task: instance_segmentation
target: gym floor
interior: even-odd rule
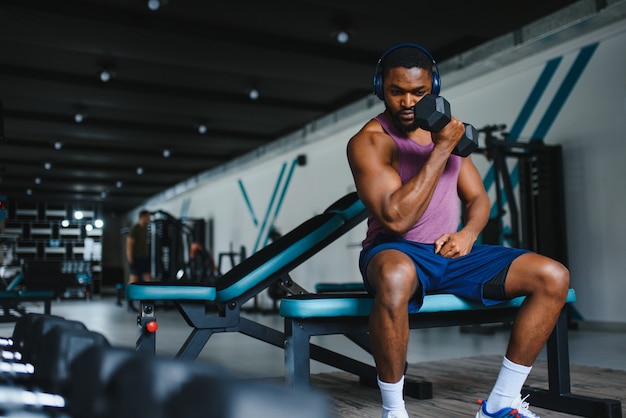
[[[493,333],[463,332],[458,327],[411,330],[408,357],[409,363],[413,363],[487,355],[504,355],[510,331],[504,327],[492,329]],[[284,359],[282,350],[238,333],[213,334],[198,359],[222,365],[243,377],[284,377]],[[113,346],[134,348],[138,333],[136,322],[137,314],[118,304],[114,295],[104,296],[97,295],[91,300],[61,300],[52,302],[52,314],[83,322],[89,330],[102,333]],[[626,328],[622,325],[609,327],[583,322],[578,323],[578,328],[569,330],[569,347],[571,364],[626,370]],[[157,355],[174,356],[191,330],[175,308],[160,307],[156,315],[159,326],[157,334]],[[315,342],[371,364],[371,357],[341,336],[314,337]],[[278,329],[282,329],[282,319],[275,313],[245,312],[247,317]],[[0,323],[0,336],[10,336],[15,323]],[[314,361],[311,366],[312,373],[321,373],[335,370]],[[28,312],[43,312],[43,305],[34,303],[24,305]],[[545,353],[541,353],[540,359],[545,359]]]

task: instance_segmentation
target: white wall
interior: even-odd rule
[[[547,62],[560,56],[561,62],[552,80],[545,86],[540,100],[522,132],[522,138],[532,135],[582,48],[596,42],[598,46],[545,135],[548,144],[562,144],[564,151],[567,234],[572,282],[578,296],[576,307],[586,320],[624,322],[626,317],[625,249],[626,221],[623,212],[626,202],[626,168],[623,160],[626,153],[626,19],[577,37],[562,37],[558,44],[537,50],[537,44],[532,45],[532,54],[515,51],[522,58],[501,67],[482,64],[485,70],[464,81],[459,72],[477,73],[476,67],[457,70],[457,74],[442,72],[444,96],[450,101],[454,115],[479,127],[489,124],[505,124],[511,128]],[[194,187],[178,187],[182,193],[169,190],[147,202],[144,206],[152,210],[163,209],[177,216],[201,217],[214,220],[214,255],[244,245],[251,254],[259,235],[265,214],[276,209],[269,202],[284,164],[287,172],[298,155],[307,155],[307,165],[295,167],[288,188],[281,182],[278,188],[286,190],[280,211],[272,222],[283,234],[310,217],[321,212],[332,202],[354,189],[345,154],[346,143],[365,121],[382,111],[382,105],[370,98],[317,122],[278,142],[278,146],[262,150],[255,157],[193,179]],[[361,280],[357,269],[358,245],[364,236],[365,224],[361,225],[296,270],[292,276],[300,285],[312,290],[317,282]],[[244,184],[256,220],[256,226],[238,183]],[[480,156],[473,156],[483,174],[489,164]],[[456,81],[454,85],[446,84],[447,77]],[[184,205],[189,205],[187,214],[181,212]]]

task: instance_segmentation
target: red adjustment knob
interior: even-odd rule
[[[157,331],[158,327],[158,323],[155,321],[149,321],[145,326],[145,328],[148,332],[153,333]]]

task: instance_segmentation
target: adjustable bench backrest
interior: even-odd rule
[[[236,299],[242,302],[257,294],[261,290],[267,287],[324,248],[361,222],[366,218],[366,210],[356,193],[352,192],[329,206],[323,213],[308,220],[236,266],[217,281],[217,302],[226,302]]]

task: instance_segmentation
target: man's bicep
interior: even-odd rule
[[[458,182],[458,191],[461,199],[466,202],[470,201],[478,197],[483,197],[486,193],[482,179],[477,169],[469,157],[463,161],[459,175]]]

